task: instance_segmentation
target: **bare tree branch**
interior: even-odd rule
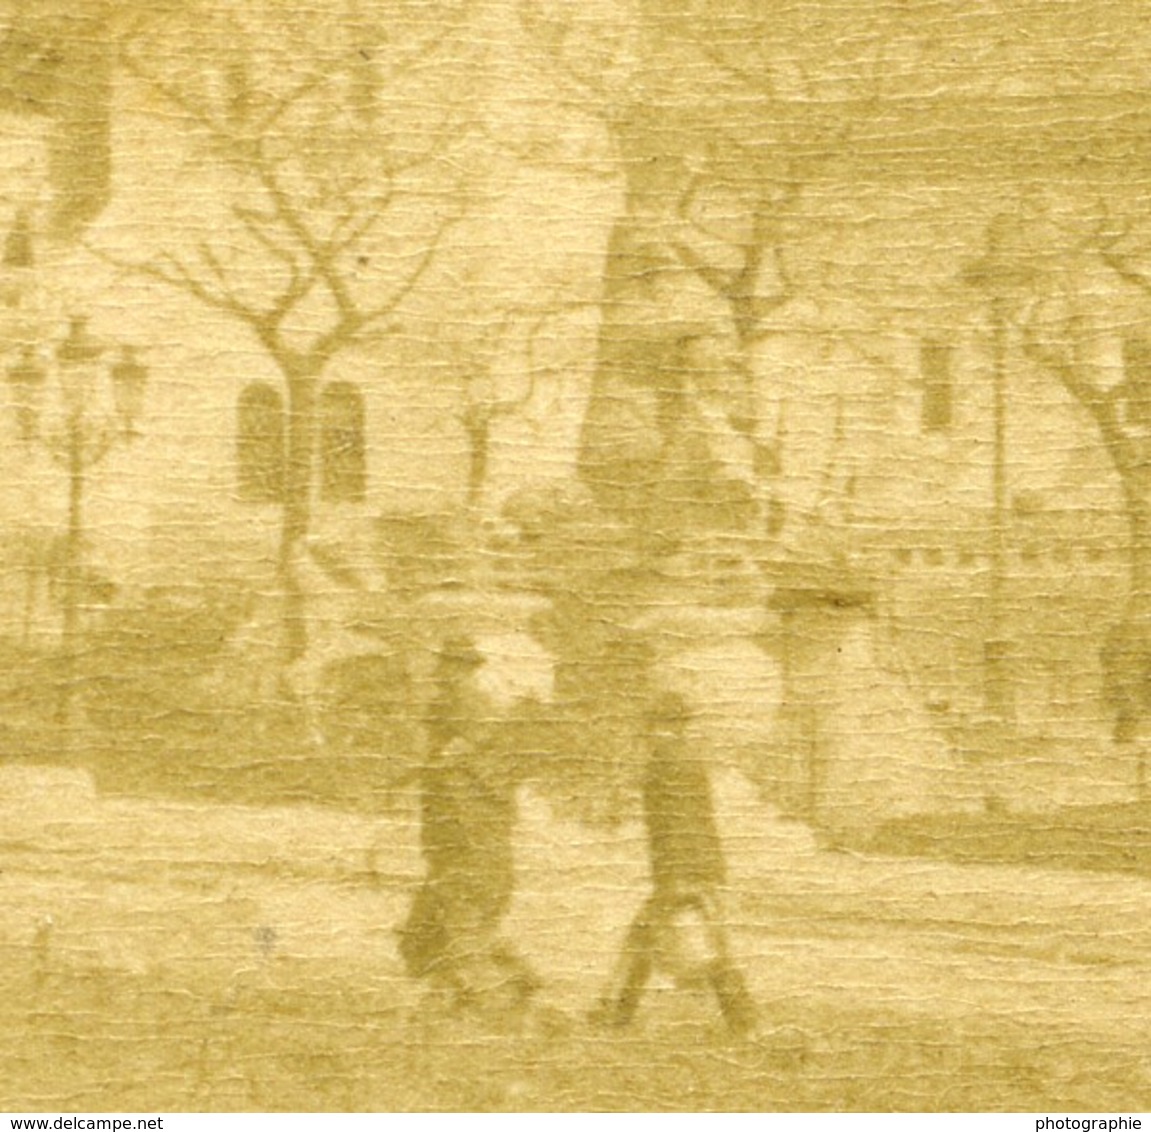
[[[383,200],[374,201],[371,209],[366,211],[357,219],[350,213],[338,221],[326,242],[334,257],[345,254],[353,248],[371,232],[381,221],[394,194],[389,192]]]
[[[685,267],[701,278],[709,287],[723,297],[727,299],[738,277],[737,271],[725,271],[709,264],[702,256],[689,246],[681,241],[672,241],[671,247]]]
[[[139,275],[157,280],[188,294],[210,307],[223,311],[254,327],[264,320],[264,312],[241,299],[229,290],[222,288],[214,289],[191,273],[187,266],[171,254],[166,254],[158,260],[142,262],[125,260],[87,242],[84,246],[94,257],[126,273]]]
[[[386,76],[380,79],[381,84],[391,84],[399,79],[408,77],[421,68],[460,30],[460,24],[467,14],[468,8],[467,4],[460,4],[458,21],[445,20],[440,30],[397,61],[392,64]]]
[[[777,97],[779,92],[772,73],[766,66],[761,70],[754,71],[744,66],[733,63],[722,51],[713,38],[705,33],[693,39],[693,45],[703,56],[706,60],[720,72],[748,89],[757,91],[769,97]]]
[[[271,233],[274,226],[274,218],[267,216],[248,206],[233,203],[232,211],[254,241],[262,247],[271,255],[285,264],[296,275],[300,269],[298,257],[289,249],[275,239]]]
[[[1097,223],[1092,226],[1087,236],[1072,245],[1073,252],[1112,252],[1133,232],[1133,224],[1130,218],[1120,218],[1115,216],[1107,199],[1101,196],[1098,200],[1100,212],[1100,217]]]
[[[1151,294],[1151,280],[1130,266],[1124,258],[1108,250],[1100,249],[1099,253],[1101,260],[1122,279],[1147,294]]]
[[[329,76],[323,72],[316,72],[281,96],[272,100],[262,115],[252,123],[252,129],[255,136],[265,136],[279,120],[286,113],[328,80]]]
[[[227,276],[224,268],[217,255],[207,243],[202,241],[197,245],[197,251],[200,258],[208,267],[220,287],[226,288],[228,284]]]
[[[363,309],[351,291],[351,279],[341,258],[359,244],[381,221],[396,192],[391,184],[367,206],[355,204],[344,180],[328,192],[328,197],[345,201],[343,209],[325,234],[311,217],[317,211],[313,201],[304,201],[284,182],[281,159],[269,152],[266,135],[251,138],[251,147],[245,154],[246,166],[263,193],[267,205],[233,204],[232,214],[256,244],[287,269],[287,281],[267,305],[258,306],[241,298],[230,281],[229,271],[209,242],[199,244],[198,253],[207,276],[201,277],[172,255],[148,264],[117,263],[121,267],[148,275],[179,289],[211,307],[232,314],[252,327],[273,355],[287,361],[288,351],[278,332],[287,316],[321,284],[329,294],[336,309],[335,323],[318,336],[302,356],[312,366],[325,362],[336,351],[361,340],[400,305],[425,275],[454,219],[442,224],[413,267],[383,302]],[[228,141],[233,135],[229,128],[197,104],[191,96],[133,63],[134,72],[217,137]],[[322,84],[308,79],[277,100],[272,115],[258,119],[265,126]]]
[[[223,123],[206,110],[202,102],[195,99],[178,87],[161,79],[140,63],[133,53],[125,46],[121,55],[121,62],[125,69],[154,90],[174,106],[187,114],[190,119],[208,130],[217,137],[226,136],[228,132]]]
[[[710,263],[684,241],[673,241],[671,246],[682,264],[693,272],[730,305],[740,339],[746,343],[757,336],[761,319],[794,297],[796,287],[789,275],[783,254],[785,218],[802,194],[803,184],[792,174],[786,181],[782,194],[773,195],[766,186],[758,187],[751,211],[750,231],[743,243],[736,244],[700,225],[692,211],[703,177],[695,176],[679,199],[677,210],[682,220],[713,238],[739,249],[742,261],[738,268],[725,270]],[[757,295],[756,290],[767,253],[774,257],[778,277],[783,285],[780,293],[769,297]]]
[[[269,199],[276,217],[296,241],[309,261],[314,272],[327,288],[338,310],[341,322],[356,310],[348,285],[339,268],[334,250],[312,230],[289,193],[282,185],[273,165],[261,150],[255,172],[261,185]]]
[[[207,305],[229,313],[252,325],[261,320],[262,314],[258,309],[245,302],[226,288],[214,289],[192,274],[186,265],[174,256],[169,254],[154,262],[140,265],[139,270],[145,274],[185,291]]]
[[[1112,429],[1116,427],[1116,398],[1114,392],[1103,389],[1093,383],[1081,372],[1081,368],[1073,358],[1042,341],[1032,326],[1024,325],[1022,339],[1024,354],[1052,374],[1063,386],[1092,416],[1101,427]]]
[[[462,215],[445,220],[441,223],[431,240],[418,258],[415,266],[401,284],[393,290],[386,301],[366,311],[358,312],[361,327],[393,313],[422,280],[431,266],[447,234],[463,221]]]

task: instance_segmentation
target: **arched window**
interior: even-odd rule
[[[924,432],[941,432],[950,429],[953,419],[953,398],[952,347],[939,342],[930,341],[920,344],[920,361],[923,390],[921,409],[921,426]]]
[[[253,382],[246,386],[239,398],[238,413],[237,448],[238,487],[240,498],[248,502],[277,503],[283,500],[285,449],[285,433],[282,394],[266,382]]]
[[[327,384],[321,393],[320,414],[320,451],[321,499],[333,502],[358,502],[364,499],[366,487],[366,468],[364,426],[365,413],[362,393],[354,384],[341,381]]]

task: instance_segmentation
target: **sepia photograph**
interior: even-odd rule
[[[11,1112],[254,1113],[1130,1113],[1151,1108],[1151,24],[1133,0],[0,0],[0,1108]]]

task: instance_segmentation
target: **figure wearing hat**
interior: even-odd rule
[[[437,656],[436,689],[428,720],[430,756],[421,776],[421,846],[427,873],[400,934],[400,951],[410,975],[425,979],[446,992],[457,1007],[524,1006],[539,985],[526,963],[498,933],[514,896],[514,837],[517,777],[513,760],[500,743],[494,705],[475,680],[485,661],[470,638],[457,637],[447,640]]]
[[[715,994],[725,1022],[732,1033],[746,1035],[755,1028],[755,1008],[742,974],[732,961],[721,910],[721,894],[726,881],[726,867],[716,821],[709,774],[705,762],[688,749],[687,732],[690,714],[683,698],[674,692],[657,695],[645,716],[649,738],[649,755],[643,782],[643,808],[649,847],[652,892],[630,927],[611,987],[593,1013],[593,1021],[622,1027],[634,1020],[649,980],[658,969],[672,976],[680,986],[708,986]]]

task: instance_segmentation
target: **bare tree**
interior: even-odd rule
[[[1133,222],[1117,222],[1106,205],[1091,224],[1054,224],[1050,216],[1029,217],[1030,223],[1004,224],[991,243],[1000,245],[996,267],[1003,301],[1008,287],[1025,355],[1060,384],[1091,420],[1118,480],[1127,527],[1128,591],[1125,606],[1103,636],[1100,652],[1105,700],[1114,712],[1112,738],[1119,744],[1131,743],[1147,716],[1151,650],[1146,625],[1151,606],[1151,345],[1132,326],[1145,321],[1151,282],[1147,245]],[[1100,335],[1124,339],[1120,373],[1091,347]],[[1147,786],[1145,753],[1140,746],[1136,757],[1137,797],[1144,798]],[[1136,305],[1124,301],[1123,290],[1102,282],[1100,267],[1122,282]]]
[[[380,31],[373,43],[364,27],[287,18],[287,9],[256,29],[233,17],[223,23],[216,53],[189,72],[172,52],[161,51],[137,30],[125,39],[122,63],[180,121],[206,160],[232,181],[223,229],[143,261],[118,264],[168,285],[247,329],[280,374],[287,406],[278,569],[282,590],[285,657],[290,662],[307,650],[306,599],[297,563],[311,523],[319,382],[335,358],[393,331],[398,310],[425,278],[461,212],[451,188],[451,151],[464,135],[458,100],[426,97],[450,22],[399,48]],[[314,42],[310,33],[334,29],[347,40],[334,45]]]
[[[1016,231],[1017,297],[1021,298],[1021,333],[1025,354],[1060,383],[1091,420],[1119,480],[1128,530],[1130,613],[1142,612],[1151,596],[1151,354],[1140,353],[1140,343],[1133,337],[1124,353],[1124,372],[1119,379],[1101,370],[1091,357],[1090,340],[1099,327],[1091,312],[1098,302],[1082,284],[1092,264],[1103,265],[1135,292],[1151,297],[1151,275],[1132,225],[1118,222],[1104,208],[1102,218],[1073,232],[1060,231],[1048,222],[1039,232]],[[1053,234],[1059,243],[1053,247],[1040,242],[1045,235],[1049,242]]]
[[[447,362],[452,378],[460,384],[460,405],[456,417],[467,439],[466,505],[470,518],[479,518],[490,481],[492,442],[501,423],[520,416],[530,407],[546,380],[562,377],[572,350],[566,339],[571,319],[580,319],[596,302],[557,296],[539,295],[527,306],[509,302],[488,310],[477,308],[464,325],[445,329]]]

